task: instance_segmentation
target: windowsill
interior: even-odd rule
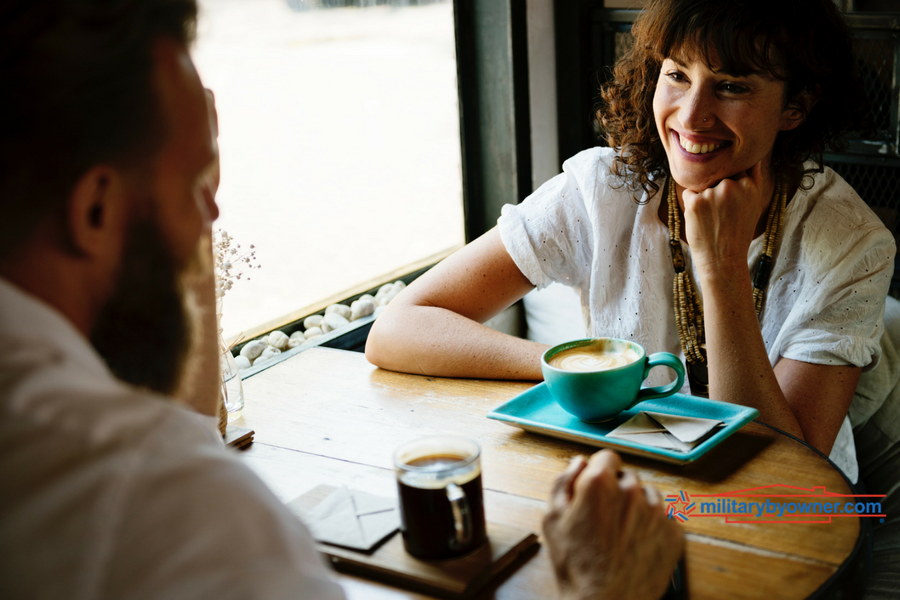
[[[240,375],[242,380],[246,379],[299,354],[311,348],[320,347],[326,347],[360,352],[364,350],[366,338],[376,317],[373,315],[353,321],[350,325],[315,338],[295,348],[285,351],[262,364],[252,366],[248,369],[241,370]],[[503,333],[520,337],[524,337],[524,310],[521,302],[517,302],[483,324]]]
[[[366,335],[375,319],[374,314],[354,321],[350,325],[317,337],[294,348],[283,352],[259,365],[254,365],[239,372],[242,380],[246,379],[299,354],[311,348],[322,346],[342,348],[345,344],[336,343],[339,339],[352,334]],[[363,329],[367,331],[359,331]]]
[[[225,340],[226,345],[233,350],[238,350],[246,343],[278,329],[284,330],[288,335],[297,329],[302,320],[309,316],[322,313],[327,306],[338,303],[349,304],[367,292],[374,295],[376,290],[383,285],[398,280],[402,280],[407,284],[448,256],[460,249],[463,245],[458,245],[361,283],[349,289],[297,310],[278,319],[269,321],[230,337]]]

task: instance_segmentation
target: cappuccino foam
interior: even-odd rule
[[[629,347],[619,350],[615,350],[605,346],[593,345],[588,345],[567,349],[556,354],[548,360],[549,365],[562,370],[584,372],[602,371],[621,367],[629,364],[639,359],[641,354]]]

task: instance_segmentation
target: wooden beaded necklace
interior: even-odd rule
[[[674,179],[670,177],[668,184],[668,218],[669,240],[675,274],[673,289],[675,322],[687,365],[687,371],[691,393],[698,396],[709,397],[709,387],[703,309],[701,300],[687,270],[681,245],[681,221],[678,208],[677,193]],[[761,316],[765,294],[784,219],[784,212],[787,196],[787,185],[780,181],[776,185],[773,203],[769,211],[764,237],[763,252],[759,260],[752,280],[753,296],[757,318]]]

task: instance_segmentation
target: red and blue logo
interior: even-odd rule
[[[674,518],[682,522],[686,522],[696,507],[696,503],[691,501],[689,494],[683,491],[678,494],[671,494],[666,497],[665,501],[669,504],[667,508],[667,515],[670,519]]]
[[[831,523],[836,518],[877,517],[883,522],[886,515],[883,511],[881,501],[886,495],[864,494],[839,494],[826,491],[824,486],[810,489],[783,485],[772,485],[715,494],[696,494],[692,496],[683,491],[665,496],[666,512],[669,518],[684,522],[693,517],[724,517],[728,523]]]

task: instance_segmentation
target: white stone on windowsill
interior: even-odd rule
[[[305,318],[303,324],[304,330],[308,331],[313,328],[319,327],[322,322],[324,317],[321,315],[312,315]]]
[[[280,351],[284,351],[288,347],[288,343],[290,339],[286,334],[279,330],[274,330],[267,337],[267,342],[270,347],[274,347]]]
[[[239,370],[244,370],[249,369],[252,365],[251,361],[247,357],[243,355],[239,355],[235,357],[235,364]]]
[[[354,321],[365,316],[373,314],[376,308],[376,305],[373,298],[372,300],[366,299],[361,299],[353,302],[351,305],[351,314],[349,320]]]
[[[332,304],[326,308],[325,313],[325,320],[327,320],[328,315],[333,314],[337,314],[349,320],[351,313],[351,308],[345,305],[341,304]]]
[[[252,362],[260,356],[264,352],[268,345],[265,341],[255,340],[245,344],[240,353],[243,356]]]

